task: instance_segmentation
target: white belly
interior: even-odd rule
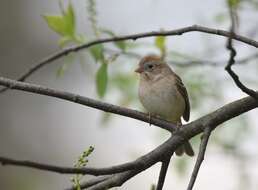
[[[157,115],[163,118],[175,123],[180,121],[180,117],[183,115],[185,107],[185,103],[183,98],[175,88],[173,84],[165,82],[161,80],[153,84],[143,85],[146,87],[144,88],[139,88],[139,94],[140,100],[146,110],[152,114]],[[164,86],[161,89],[160,86]],[[142,87],[142,84],[139,85]],[[159,84],[162,83],[162,85]]]

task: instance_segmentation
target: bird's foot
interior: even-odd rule
[[[149,126],[151,126],[151,113],[149,111],[148,115],[149,119]]]
[[[176,124],[177,128],[179,128],[183,125],[182,124],[181,122],[177,122]]]
[[[176,131],[178,131],[182,125],[182,123],[181,122],[177,122],[176,125]]]

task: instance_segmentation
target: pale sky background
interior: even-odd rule
[[[104,167],[131,161],[155,148],[162,141],[159,139],[160,129],[150,127],[144,123],[120,116],[114,116],[108,126],[103,126],[99,121],[101,112],[93,109],[53,98],[16,91],[10,91],[0,96],[0,155],[18,159],[26,159],[46,163],[67,166],[71,166],[81,152],[91,144],[96,148],[90,159],[90,166]],[[0,2],[0,75],[11,78],[16,78],[30,66],[50,54],[58,50],[57,42],[58,36],[48,28],[41,15],[47,13],[59,13],[58,1],[48,0],[41,1],[29,0],[8,0]],[[214,22],[214,15],[220,12],[226,13],[224,1],[206,1],[200,0],[192,1],[184,0],[180,1],[162,0],[158,1],[150,0],[111,0],[107,1],[97,1],[98,18],[100,25],[113,30],[118,34],[128,34],[162,29],[172,29],[197,24],[205,25],[211,27],[218,27]],[[238,170],[242,168],[241,164],[232,157],[223,154],[213,146],[209,146],[207,152],[205,161],[202,166],[199,176],[195,185],[195,189],[208,189],[212,190],[221,189],[234,190],[239,188],[238,179]],[[12,190],[21,189],[33,189],[37,190],[50,189],[64,189],[70,185],[69,176],[23,168],[11,167],[0,167],[0,188]],[[63,59],[46,67],[32,76],[29,81],[38,84],[45,85],[49,87],[68,91],[95,98],[94,76],[90,73],[84,75],[79,64],[74,64],[63,77],[57,78],[55,72]],[[191,33],[183,36],[171,37],[169,46],[182,52],[193,51],[197,53],[204,52],[205,48],[204,43],[212,43],[215,48],[222,48],[218,52],[227,52],[218,55],[219,59],[228,57],[228,53],[224,48],[225,39],[220,37],[211,37],[203,34]],[[249,190],[257,189],[258,166],[257,157],[257,109],[248,114],[250,123],[252,123],[253,133],[246,145],[252,158],[247,164],[247,177],[250,182]],[[127,182],[120,189],[124,190],[131,189],[149,190],[151,184],[157,182],[159,167],[156,165]],[[185,176],[177,175],[172,163],[166,179],[164,190],[171,189],[186,189],[196,156],[193,157],[187,171]],[[87,21],[85,1],[74,1],[77,15],[80,19],[79,27],[81,32],[90,33],[90,25]],[[225,93],[226,102],[230,102],[244,96],[240,91],[232,85],[231,89]],[[244,26],[250,24],[246,21],[252,21],[254,15],[243,14],[243,26],[240,32],[246,32]],[[251,48],[242,45],[240,55],[245,55]],[[221,73],[214,73],[224,76],[226,81],[231,81],[222,67]],[[236,70],[243,73],[248,70],[241,67]],[[226,30],[229,24],[225,22],[224,27],[219,27]],[[254,76],[258,73],[249,72],[248,76]],[[213,111],[215,107],[210,107],[209,112]],[[222,106],[222,101],[216,107]],[[132,65],[136,67],[137,61]],[[248,75],[243,75],[244,80]]]

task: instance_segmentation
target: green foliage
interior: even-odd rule
[[[74,165],[74,167],[79,168],[85,167],[89,161],[88,158],[94,150],[94,147],[91,146],[81,154],[78,159]],[[81,190],[80,185],[81,178],[84,176],[81,174],[76,174],[75,176],[71,178],[71,183],[72,181],[73,185],[76,189],[77,190]]]
[[[70,2],[65,11],[62,7],[60,7],[62,10],[62,14],[60,15],[43,15],[43,17],[47,23],[49,27],[50,28],[61,36],[61,39],[59,40],[59,44],[61,47],[65,45],[65,44],[74,40],[78,38],[76,37],[75,33],[76,27],[75,20],[75,16],[72,4]]]
[[[76,34],[76,20],[73,7],[71,1],[65,10],[61,2],[60,8],[62,15],[44,15],[44,18],[51,29],[61,36],[58,44],[62,47],[71,42],[77,44],[81,44],[86,42],[86,37],[82,35]],[[102,98],[105,94],[107,86],[107,78],[108,80],[107,71],[107,60],[105,60],[104,50],[104,46],[101,44],[97,44],[89,48],[90,55],[94,58],[95,62],[101,62],[101,65],[96,75],[96,84],[98,95]],[[90,14],[89,19],[91,23],[95,33],[96,37],[98,37],[98,31],[96,15],[96,4],[94,0],[89,0],[88,10]],[[67,69],[69,64],[65,63],[57,70],[57,76],[62,76]]]
[[[94,0],[88,0],[88,3],[87,10],[89,14],[89,17],[88,18],[91,24],[91,26],[96,37],[99,37],[100,34],[99,33],[97,18],[96,3],[96,1]]]
[[[73,59],[74,61],[74,57],[73,55],[69,55],[57,70],[56,73],[56,77],[63,77],[65,73],[71,66],[74,62]]]
[[[65,63],[61,65],[58,69],[56,73],[57,77],[59,77],[63,76],[68,67],[68,63]]]
[[[105,94],[107,89],[108,78],[108,74],[107,70],[108,68],[108,64],[106,63],[102,63],[97,72],[96,76],[96,80],[97,92],[100,98],[104,97]]]
[[[228,6],[232,8],[237,8],[241,0],[227,0]]]
[[[49,27],[56,32],[61,35],[69,35],[70,31],[69,28],[67,31],[66,21],[63,16],[55,16],[45,15],[44,17]]]
[[[104,56],[104,48],[102,44],[99,44],[95,45],[91,47],[90,46],[90,50],[89,48],[91,54],[95,61],[96,62],[100,61],[101,62],[103,63],[105,59]]]
[[[127,45],[125,41],[118,41],[114,43],[116,46],[117,47],[123,52],[125,52],[127,47]]]
[[[166,48],[166,37],[162,36],[159,36],[155,38],[155,46],[159,49],[162,56],[164,57],[165,56]]]

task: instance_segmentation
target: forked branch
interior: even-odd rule
[[[174,133],[168,140],[147,154],[130,163],[120,165],[121,169],[117,166],[102,169],[92,168],[83,168],[80,170],[73,168],[64,169],[70,173],[80,173],[84,170],[93,175],[104,175],[113,173],[112,175],[102,180],[97,181],[88,189],[95,190],[104,189],[119,186],[132,177],[152,166],[158,162],[162,161],[170,155],[182,144],[194,136],[201,133],[208,127],[212,130],[222,123],[250,110],[258,107],[258,102],[251,97],[246,97],[233,102],[224,106],[217,110],[181,127],[179,130],[174,131],[175,126],[168,122],[157,118],[152,118],[151,122],[160,127]],[[41,86],[23,82],[19,82],[0,77],[0,85],[1,85],[15,89],[58,98],[101,110],[136,119],[149,123],[149,117],[144,113],[102,102],[66,92],[52,89]],[[8,159],[1,157],[0,161],[2,164],[17,165],[28,167],[33,167],[39,169],[46,169],[46,165],[42,165],[45,167],[37,167],[43,164]],[[61,167],[51,166],[53,168],[47,168],[47,170],[57,172]]]

